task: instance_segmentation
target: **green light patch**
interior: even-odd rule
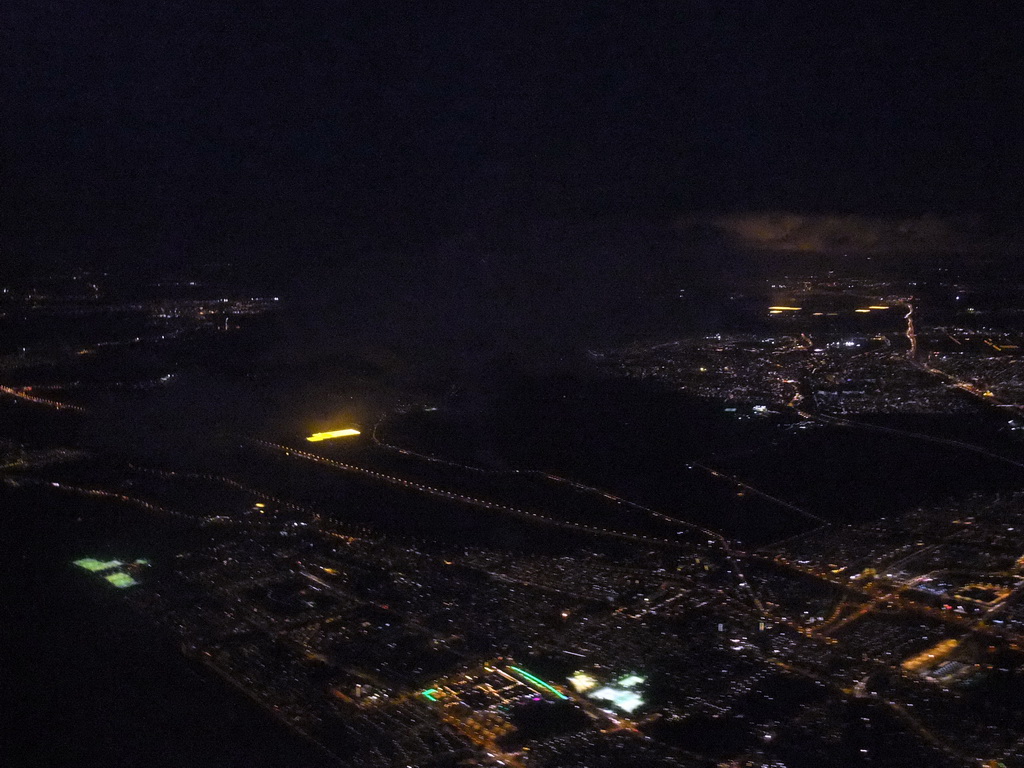
[[[624,677],[618,681],[617,685],[622,688],[632,688],[641,683],[645,682],[646,678],[635,675],[629,675]]]
[[[436,701],[438,700],[434,694],[439,690],[436,688],[432,688],[422,692],[422,695],[432,701]]]
[[[566,700],[569,698],[547,683],[528,672],[516,666],[510,666],[509,668],[516,672],[525,679],[553,693],[560,699]]]
[[[118,560],[102,561],[92,558],[83,558],[72,562],[73,564],[88,571],[97,573],[112,569],[121,566],[122,562]]]
[[[137,581],[128,574],[123,572],[115,572],[104,577],[109,583],[116,587],[122,589],[136,585],[140,582]]]

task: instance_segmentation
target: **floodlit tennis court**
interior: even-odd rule
[[[116,587],[121,589],[137,585],[139,582],[126,573],[122,572],[115,572],[104,577],[109,583]]]
[[[74,565],[89,571],[97,573],[119,567],[124,563],[118,560],[103,561],[93,558],[83,558],[74,561]]]

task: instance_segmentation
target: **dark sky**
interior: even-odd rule
[[[2,11],[2,189],[4,258],[183,259],[342,258],[347,247],[440,242],[468,229],[509,229],[537,219],[605,217],[645,220],[688,212],[770,210],[908,215],[963,213],[1013,215],[1024,210],[1024,12],[1018,3],[675,0],[671,2],[413,3],[269,0],[5,0]]]

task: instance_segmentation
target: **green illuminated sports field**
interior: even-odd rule
[[[122,589],[134,586],[140,583],[128,573],[120,569],[126,564],[119,560],[101,560],[94,558],[88,557],[73,561],[73,564],[85,570],[102,576],[108,583],[117,588]],[[148,565],[148,560],[140,559],[135,561],[134,565]]]

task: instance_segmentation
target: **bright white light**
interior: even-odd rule
[[[631,688],[641,683],[645,682],[645,678],[635,675],[629,675],[618,681],[618,685],[624,688]]]
[[[615,708],[628,713],[632,712],[643,704],[643,700],[636,692],[607,686],[590,693],[590,697],[598,699],[610,701]]]
[[[577,692],[583,692],[591,689],[597,685],[597,680],[587,673],[581,672],[576,672],[569,680],[570,683]]]

